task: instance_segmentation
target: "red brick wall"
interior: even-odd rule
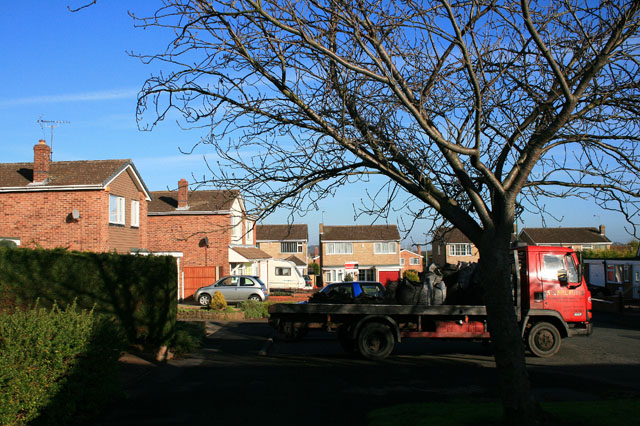
[[[410,252],[405,251],[401,251],[401,259],[404,259],[404,264],[401,271],[401,277],[405,271],[410,270],[414,270],[419,272],[423,272],[422,258]],[[418,265],[410,265],[410,258],[416,258],[420,259]]]
[[[149,250],[154,251],[174,251],[184,253],[181,262],[181,266],[221,266],[221,276],[230,274],[229,266],[228,249],[231,242],[230,219],[230,215],[175,215],[157,216],[148,216],[148,226]],[[206,236],[209,241],[209,248],[200,247],[199,243]]]
[[[29,247],[34,247],[38,245],[44,248],[68,247],[73,250],[83,250],[101,252],[108,250],[108,194],[103,191],[34,191],[32,192],[14,192],[0,194],[0,236],[20,238],[22,246]],[[77,221],[71,219],[70,214],[74,209],[78,210],[80,217]]]

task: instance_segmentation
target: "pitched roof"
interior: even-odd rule
[[[285,260],[293,262],[296,266],[307,266],[306,262],[305,262],[295,255],[288,256]]]
[[[256,225],[256,241],[304,241],[308,240],[308,227],[305,223],[300,225]]]
[[[401,249],[401,255],[403,251],[404,252],[414,255],[415,256],[425,257],[423,255],[419,254],[407,249]]]
[[[178,199],[177,201],[178,191],[155,191],[151,192],[153,199],[149,202],[148,207],[149,214],[161,214],[165,213],[180,214],[187,214],[195,212],[228,212],[231,208],[234,202],[239,196],[239,191],[235,190],[197,190],[188,192],[188,209],[184,210],[178,210]]]
[[[434,242],[457,243],[462,243],[471,244],[471,240],[457,228],[438,228],[434,233]]]
[[[519,239],[532,244],[573,244],[584,243],[588,244],[595,243],[605,243],[609,244],[612,242],[596,228],[588,228],[523,228],[520,234]]]
[[[361,226],[323,226],[321,236],[321,241],[393,241],[400,240],[399,232],[396,225],[365,225]]]
[[[134,166],[130,159],[117,159],[112,160],[70,161],[59,161],[50,163],[49,177],[46,184],[38,186],[64,186],[87,185],[105,185],[119,174],[128,165]],[[33,182],[33,163],[0,163],[0,187],[9,188],[25,187]]]
[[[273,258],[269,254],[255,247],[231,247],[232,250],[244,257],[251,260],[256,259],[266,259]]]

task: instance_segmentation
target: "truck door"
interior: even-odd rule
[[[585,288],[578,279],[576,262],[571,253],[540,253],[540,279],[542,283],[542,289],[544,293],[542,302],[543,308],[558,311],[567,322],[586,321],[586,310],[584,294]]]

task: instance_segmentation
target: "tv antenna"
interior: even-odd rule
[[[50,160],[52,159],[53,149],[53,129],[63,124],[70,124],[70,121],[62,120],[44,120],[40,117],[37,121],[40,126],[44,132],[44,127],[50,127]]]

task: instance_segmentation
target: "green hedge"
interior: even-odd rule
[[[2,389],[0,393],[0,425],[38,425],[81,424],[119,392],[118,359],[126,340],[120,329],[113,320],[90,311],[77,309],[74,304],[64,311],[54,305],[51,310],[38,307],[21,311],[0,313],[0,382]]]
[[[114,316],[124,329],[130,342],[138,342],[158,345],[170,343],[175,329],[177,306],[177,271],[175,259],[167,256],[143,256],[106,253],[77,252],[58,249],[54,250],[15,248],[0,248],[0,310],[23,309],[34,304],[38,298],[41,306],[49,307],[56,303],[63,306],[76,301],[79,307],[87,309],[95,308],[96,313]]]

